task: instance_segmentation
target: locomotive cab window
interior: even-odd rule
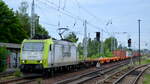
[[[26,51],[42,51],[44,47],[43,43],[41,42],[27,42],[23,44],[23,50]]]

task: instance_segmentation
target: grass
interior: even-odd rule
[[[2,80],[6,80],[15,78],[17,76],[9,76],[5,77],[1,77],[0,80],[1,81]]]
[[[144,76],[143,84],[150,84],[150,73],[145,73]],[[146,57],[148,56],[143,56],[143,58],[141,62],[141,64],[150,64],[150,58]],[[148,70],[149,70],[149,69],[148,68]]]
[[[19,77],[21,77],[21,73],[19,69],[18,68],[14,74],[14,76]]]
[[[141,64],[149,64],[150,62],[150,58],[148,59],[143,59],[141,62]]]
[[[145,73],[144,78],[143,84],[150,84],[150,74],[146,74]]]
[[[150,62],[150,58],[149,58],[146,56],[142,56],[141,63],[141,65],[145,64],[149,64]],[[138,59],[136,63],[135,61],[135,64],[139,64]]]
[[[146,56],[143,56],[143,58],[142,63],[145,64],[149,64],[150,62],[150,58]]]

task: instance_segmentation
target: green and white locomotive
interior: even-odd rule
[[[31,71],[41,71],[45,70],[49,71],[53,68],[61,67],[66,66],[73,66],[78,64],[79,60],[78,56],[77,55],[77,48],[75,44],[71,42],[59,40],[45,39],[33,39],[29,40],[25,39],[22,43],[21,49],[20,60],[20,68],[22,72]]]

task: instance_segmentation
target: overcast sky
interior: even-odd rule
[[[110,33],[114,32],[115,37],[119,40],[119,43],[124,44],[122,45],[127,46],[127,40],[129,37],[132,38],[133,46],[133,48],[138,48],[138,24],[137,20],[139,19],[143,20],[141,22],[141,47],[144,48],[150,48],[150,0],[35,0],[35,11],[40,17],[40,22],[42,26],[46,28],[51,36],[56,38],[59,39],[58,32],[58,22],[60,22],[60,27],[67,27],[71,30],[69,31],[74,31],[80,39],[80,42],[83,38],[84,33],[83,31],[84,27],[83,24],[83,20],[88,20],[87,21],[87,29],[89,34],[90,32],[90,37],[93,38],[95,37],[95,32],[99,31],[102,29],[109,32]],[[33,0],[4,0],[8,5],[11,9],[12,7],[14,11],[17,10],[20,5],[21,1],[27,1],[29,5],[28,13],[30,14],[31,2]],[[112,36],[104,31],[103,37],[104,39],[110,37],[108,36]],[[112,24],[106,25],[109,21],[110,24],[112,21]],[[122,32],[128,32],[127,34],[123,34]],[[115,32],[119,32],[120,33],[115,33]],[[60,11],[57,10],[61,9],[60,10]]]

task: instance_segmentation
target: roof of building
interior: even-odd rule
[[[19,49],[21,46],[21,44],[9,43],[1,43],[0,41],[0,46],[2,47],[6,46],[4,47],[15,49]]]

